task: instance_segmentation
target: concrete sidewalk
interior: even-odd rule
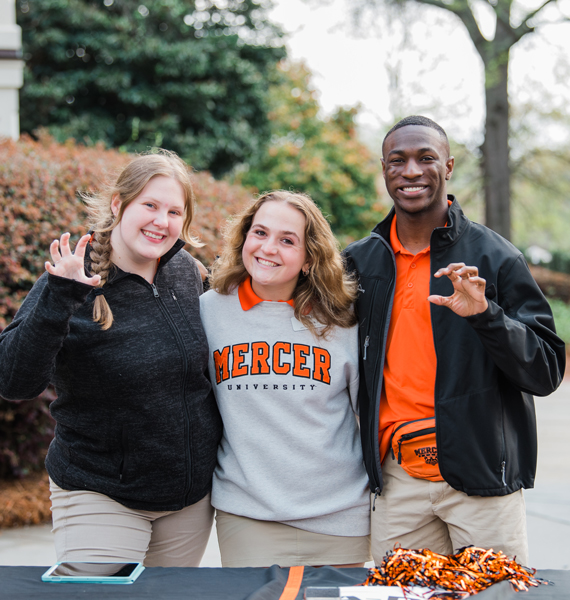
[[[555,393],[548,397],[536,399],[539,439],[539,453],[537,477],[535,488],[525,492],[527,508],[530,566],[540,569],[570,569],[570,381],[565,381]],[[46,566],[55,563],[55,553],[49,525],[6,530],[0,530],[0,565],[28,565]],[[215,532],[213,531],[201,567],[217,567],[222,566]]]

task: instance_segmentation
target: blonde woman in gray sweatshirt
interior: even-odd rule
[[[214,266],[210,291],[201,297],[201,314],[209,345],[209,370],[224,426],[213,483],[212,503],[216,510],[217,529],[223,567],[312,566],[360,567],[370,559],[369,498],[357,420],[358,364],[357,326],[352,306],[356,296],[356,282],[345,274],[337,243],[325,218],[307,195],[276,191],[262,195],[228,226],[225,250]]]

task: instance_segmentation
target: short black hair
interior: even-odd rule
[[[402,119],[398,122],[388,131],[383,140],[382,145],[383,146],[389,136],[395,131],[406,126],[421,126],[428,127],[437,131],[446,144],[446,145],[449,150],[449,141],[446,133],[441,126],[429,118],[419,115],[412,115]]]

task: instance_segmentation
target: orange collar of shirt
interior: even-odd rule
[[[395,214],[391,224],[390,235],[390,243],[394,253],[395,254],[399,253],[414,256],[414,254],[406,249],[401,243],[397,235],[396,222],[397,218]],[[430,252],[430,246],[428,246],[416,254],[417,255],[425,254]]]
[[[408,254],[413,256],[413,254],[404,248],[399,239],[397,234],[396,223],[397,217],[395,213],[391,224],[390,233],[390,243],[394,253],[395,254],[399,252],[403,254]],[[430,246],[428,246],[416,254],[418,255],[426,253],[430,251]],[[451,206],[452,202],[448,199],[448,206]],[[449,222],[447,220],[444,227],[447,227]]]
[[[241,307],[245,311],[249,310],[258,304],[265,301],[257,295],[252,288],[251,277],[249,277],[238,286],[238,295]],[[291,299],[286,301],[280,300],[277,302],[285,302],[294,308],[294,300]]]

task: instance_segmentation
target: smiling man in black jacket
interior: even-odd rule
[[[387,189],[395,207],[368,237],[349,246],[345,252],[349,269],[359,275],[360,295],[357,304],[360,326],[360,407],[363,451],[372,491],[372,550],[376,565],[396,543],[409,548],[426,548],[446,554],[468,544],[502,551],[527,564],[526,518],[522,488],[533,488],[536,467],[537,443],[533,395],[544,396],[554,391],[562,381],[565,365],[565,345],[556,335],[551,309],[531,275],[523,255],[510,243],[485,227],[470,221],[446,189],[454,167],[446,134],[440,126],[425,117],[412,116],[397,123],[384,138],[382,165]]]

